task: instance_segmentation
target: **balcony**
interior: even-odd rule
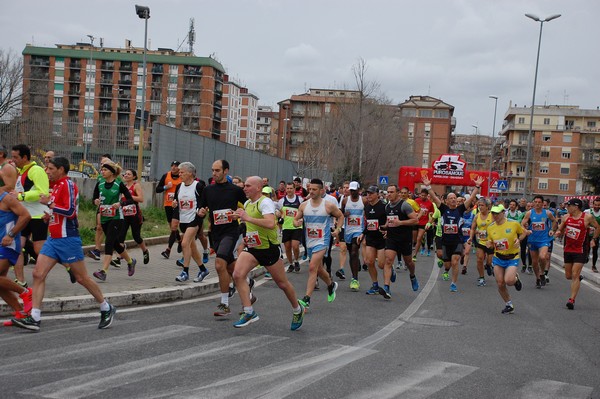
[[[99,108],[100,111],[103,112],[112,112],[112,107],[110,103],[102,103]]]
[[[81,80],[81,74],[79,73],[71,73],[69,77],[69,82],[74,82],[79,83]]]
[[[40,57],[36,58],[32,57],[30,61],[30,65],[32,66],[41,67],[48,67],[50,66],[50,62],[49,58],[45,57]]]
[[[118,82],[119,85],[126,86],[131,86],[132,84],[132,83],[131,79],[120,79]]]
[[[103,70],[114,70],[114,62],[110,62],[104,61],[103,63],[102,61],[101,68]]]
[[[151,73],[154,74],[162,74],[163,72],[163,65],[153,65],[153,67],[151,69]]]
[[[195,91],[200,91],[201,89],[200,83],[199,82],[197,83],[184,83],[183,87],[185,91],[186,90]]]
[[[31,71],[30,79],[33,80],[48,80],[49,78],[49,72],[46,70],[35,69]]]
[[[199,104],[199,100],[198,98],[190,97],[184,97],[182,101],[183,104]]]
[[[81,69],[82,63],[81,65],[81,60],[77,59],[72,59],[69,64],[69,68],[74,69]]]
[[[132,64],[130,63],[121,63],[119,70],[122,71],[127,71],[131,72],[132,70]]]
[[[159,81],[152,81],[151,86],[153,88],[161,88],[163,87],[163,83],[162,80],[157,80]]]
[[[214,102],[214,108],[222,109],[222,101],[220,100],[218,100]]]
[[[80,107],[80,103],[77,101],[78,102],[73,102],[68,105],[67,108],[68,110],[73,111],[79,111]]]
[[[186,66],[188,67],[184,67],[183,74],[183,75],[192,76],[201,76],[202,74],[202,72],[201,67],[200,67]]]
[[[72,87],[68,92],[68,96],[75,96],[79,97],[81,95],[79,87]]]

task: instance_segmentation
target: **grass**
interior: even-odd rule
[[[142,237],[147,238],[159,236],[169,235],[170,231],[163,208],[152,207],[148,207],[143,210],[143,215],[145,220],[142,226]],[[83,245],[90,245],[94,244],[95,233],[94,229],[96,222],[96,213],[97,207],[89,200],[80,200],[78,217],[81,237]],[[131,231],[128,231],[126,240],[132,240]]]

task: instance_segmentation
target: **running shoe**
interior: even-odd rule
[[[305,260],[307,260],[308,257],[306,249],[305,251],[302,259]]]
[[[225,317],[230,315],[231,313],[229,306],[222,303],[217,306],[217,310],[212,314],[216,317]]]
[[[303,306],[299,303],[300,308],[300,312],[298,313],[293,313],[293,318],[291,324],[291,331],[295,331],[301,328],[303,321],[305,310]]]
[[[185,267],[184,264],[184,259],[183,257],[181,258],[176,261],[176,265],[180,267]]]
[[[492,276],[493,274],[493,268],[491,264],[485,264],[485,268],[488,275],[488,276]]]
[[[368,265],[365,263],[362,264],[362,269],[363,271],[367,271],[368,269]]]
[[[402,263],[402,269],[405,271],[409,270],[408,269],[406,264],[404,263]]]
[[[36,321],[31,317],[33,316],[28,316],[24,318],[19,318],[17,317],[11,318],[12,325],[18,327],[30,330],[36,332],[40,330],[40,327],[41,321]]]
[[[421,248],[420,253],[421,256],[424,256],[425,255],[425,251],[424,248]]]
[[[359,289],[360,285],[358,280],[353,278],[350,283],[350,289],[355,292],[357,292]]]
[[[456,284],[453,281],[450,285],[450,292],[454,292],[453,293],[458,291],[457,288]]]
[[[204,263],[208,263],[209,261],[209,253],[210,252],[207,251],[203,252],[202,262]]]
[[[288,272],[286,273],[292,273],[294,270],[294,266],[293,264],[289,264],[289,265],[286,271]]]
[[[106,281],[106,278],[107,276],[105,271],[100,269],[93,273],[93,276],[101,281]]]
[[[466,275],[467,273],[467,267],[465,266],[463,266],[461,273],[461,274]]]
[[[517,273],[516,277],[515,288],[517,291],[521,291],[522,287],[522,283],[519,278],[519,276]]]
[[[542,287],[544,287],[546,284],[546,280],[544,275],[542,274],[540,277],[540,282]]]
[[[486,282],[484,278],[479,278],[477,284],[478,287],[481,287],[486,286]]]
[[[135,272],[135,268],[137,263],[137,261],[135,258],[131,258],[131,263],[128,263],[127,267],[128,269],[128,276],[133,276]]]
[[[116,268],[120,268],[121,266],[121,260],[118,256],[117,258],[113,259],[110,261],[110,265]]]
[[[593,271],[591,272],[598,273],[598,268],[597,270],[596,266],[592,266],[591,270]]]
[[[272,277],[270,273],[269,272],[265,272],[264,276],[265,280],[272,280]]]
[[[541,289],[541,285],[542,287],[540,279],[536,279],[536,287],[537,289]]]
[[[144,251],[143,252],[143,262],[144,264],[148,264],[150,259],[149,252],[148,250]]]
[[[431,255],[431,250],[427,250],[427,256],[430,257]]]
[[[416,277],[416,276],[410,279],[412,288],[414,292],[418,291],[419,287],[419,283]]]
[[[449,281],[449,274],[446,270],[442,275],[443,281]]]
[[[336,296],[336,291],[338,287],[338,283],[334,281],[330,287],[328,287],[328,302],[332,302],[335,300]]]
[[[304,299],[298,299],[298,303],[303,307],[304,311],[304,313],[308,312],[308,311],[310,307],[310,298],[306,296],[302,298]]]
[[[585,278],[584,277],[581,273],[579,276],[579,280],[581,281]]]
[[[528,266],[527,269],[527,274],[531,274],[530,275],[534,273],[532,266]]]
[[[571,298],[570,297],[567,303],[566,302],[566,306],[569,310],[573,310],[574,308],[574,300]]]
[[[514,313],[514,306],[512,305],[506,305],[504,309],[500,312],[503,314],[510,314]]]
[[[229,286],[228,293],[228,297],[230,298],[234,297],[234,296],[236,292],[236,288],[233,284],[232,286]]]
[[[72,271],[70,267],[69,267],[66,269],[69,275],[70,282],[73,284],[75,284],[77,281],[75,276]]]
[[[526,268],[527,270],[526,266],[522,266],[521,271],[523,274],[526,273]]]
[[[91,249],[87,254],[87,256],[95,260],[99,260],[98,261],[101,259],[101,255],[100,251],[96,249]]]
[[[443,266],[443,262],[444,264],[443,260],[438,258],[437,261],[438,268],[442,268]]]
[[[18,311],[13,314],[14,318],[21,319],[28,317],[28,314],[25,313],[21,311]],[[10,319],[8,320],[3,322],[3,326],[6,327],[14,326],[12,319]]]
[[[346,279],[344,270],[342,269],[340,269],[336,271],[336,275],[340,280],[344,280]]]
[[[413,262],[416,262],[417,260],[417,256],[416,255],[412,257]]]
[[[379,287],[374,285],[371,288],[365,292],[367,293],[365,294],[370,295],[378,295],[379,293]]]
[[[379,287],[378,289],[378,293],[384,297],[384,299],[388,300],[392,298],[389,287]]]
[[[23,302],[23,312],[27,314],[31,313],[32,305],[32,293],[33,293],[31,288],[27,288],[25,291],[20,294],[19,295]]]
[[[544,275],[545,283],[545,284],[549,284],[550,282],[548,275]]]
[[[397,274],[393,268],[392,267],[392,272],[390,281],[392,282],[390,283],[394,283],[395,282],[397,278]]]
[[[28,288],[28,285],[26,281],[20,281],[17,279],[15,279],[14,282],[20,286],[24,288]]]
[[[245,312],[243,312],[238,321],[232,325],[236,328],[241,328],[259,320],[259,318],[258,314],[254,311],[253,312],[249,314]]]
[[[29,264],[29,253],[23,247],[22,251],[23,257],[23,264],[25,265]]]
[[[188,273],[182,270],[181,273],[174,279],[178,282],[184,282],[189,280],[189,276]]]
[[[114,319],[114,317],[116,313],[116,308],[112,305],[109,304],[109,308],[110,307],[108,311],[101,311],[100,314],[101,312],[100,322],[98,326],[99,329],[105,329],[109,327],[112,323]]]
[[[317,280],[316,279],[314,290],[320,290],[318,277]]]
[[[166,249],[168,250],[166,250],[162,252],[161,253],[161,257],[162,255],[165,259],[169,259],[170,255],[170,250]]]
[[[203,271],[201,270],[199,270],[199,271],[196,278],[195,277],[193,281],[197,283],[201,282],[207,277],[210,272],[207,269]]]
[[[298,261],[294,262],[294,271],[297,273],[301,272],[300,271],[300,265]]]

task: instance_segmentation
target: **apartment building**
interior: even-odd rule
[[[88,157],[93,154],[109,153],[127,163],[139,142],[139,131],[142,107],[145,111],[147,129],[144,136],[144,149],[149,151],[152,141],[152,122],[157,122],[216,139],[221,139],[224,66],[211,57],[197,57],[190,53],[174,51],[170,49],[147,50],[146,102],[142,105],[143,69],[143,49],[131,47],[127,40],[125,48],[113,48],[95,47],[87,43],[78,43],[74,45],[58,45],[54,48],[38,47],[27,45],[23,51],[24,61],[23,88],[24,92],[23,113],[24,117],[35,115],[52,121],[51,135],[55,144],[68,146],[75,160]]]
[[[221,140],[230,144],[254,150],[256,147],[256,138],[258,111],[258,97],[226,74],[224,75],[223,90],[222,128]]]
[[[273,107],[269,106],[260,106],[259,104],[258,109],[256,137],[256,150],[271,155],[276,155],[277,148],[276,141],[274,145],[271,144],[272,139],[276,140],[278,128],[278,117],[277,113],[273,112]]]
[[[584,194],[592,189],[582,179],[582,170],[590,163],[598,161],[598,155],[594,150],[600,148],[600,109],[581,109],[577,106],[546,105],[548,106],[535,106],[532,127],[532,153],[530,159],[530,192],[546,196],[563,197],[561,196]],[[503,136],[502,151],[503,176],[509,181],[509,194],[522,195],[525,190],[525,167],[527,159],[527,141],[531,116],[531,108],[514,106],[511,104],[505,115],[501,135]]]

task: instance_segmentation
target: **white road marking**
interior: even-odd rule
[[[535,381],[530,381],[524,386],[515,392],[515,398],[532,399],[542,398],[549,399],[560,399],[569,398],[573,399],[584,398],[591,398],[593,388],[591,387],[572,384],[550,380],[539,380]]]

